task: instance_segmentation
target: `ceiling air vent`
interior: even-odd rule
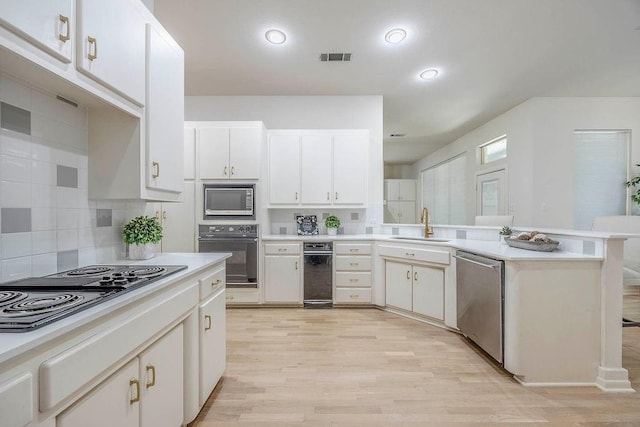
[[[351,53],[323,53],[319,55],[322,62],[349,62],[351,58]]]

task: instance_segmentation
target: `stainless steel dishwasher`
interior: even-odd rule
[[[304,307],[309,308],[328,308],[332,307],[333,297],[332,299],[333,284],[332,259],[333,255],[332,242],[305,242],[303,246],[304,266],[304,284],[303,299]]]
[[[457,291],[457,325],[461,332],[502,365],[503,361],[504,267],[504,261],[494,259],[463,251],[457,251],[456,257]]]

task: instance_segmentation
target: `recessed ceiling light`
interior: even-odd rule
[[[400,42],[404,40],[406,36],[406,31],[402,29],[398,28],[391,30],[387,32],[385,36],[385,40],[389,43],[395,44]]]
[[[431,80],[437,77],[439,73],[437,69],[428,69],[424,71],[419,75],[421,79],[426,80]]]
[[[270,43],[275,44],[283,44],[286,40],[286,35],[280,30],[274,29],[270,29],[272,30],[268,30],[265,34],[265,37]]]

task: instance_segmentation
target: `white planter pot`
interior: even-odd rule
[[[129,259],[133,259],[142,260],[149,259],[153,258],[156,254],[156,245],[152,243],[148,243],[143,245],[135,244],[129,244]]]
[[[327,234],[333,236],[337,235],[337,228],[327,228]]]

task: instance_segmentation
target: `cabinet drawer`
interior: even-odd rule
[[[301,253],[301,245],[298,243],[270,243],[264,245],[266,255],[295,255]]]
[[[335,283],[336,287],[371,287],[371,272],[336,272]]]
[[[371,255],[371,243],[336,243],[334,247],[335,249],[335,254],[340,255]]]
[[[423,249],[418,247],[412,246],[379,245],[378,252],[380,256],[385,257],[397,258],[409,261],[418,261],[435,263],[448,265],[450,262],[450,253],[447,251],[428,249]]]
[[[223,264],[216,267],[214,271],[204,276],[199,279],[200,299],[201,301],[219,289],[225,286],[226,282],[226,271],[224,263]]]
[[[371,257],[361,256],[335,256],[335,267],[336,271],[371,271]]]
[[[258,289],[226,289],[226,304],[255,304],[259,303],[259,296]]]
[[[371,288],[337,288],[336,291],[336,303],[367,304],[371,304]]]
[[[33,380],[31,372],[24,372],[19,376],[0,384],[0,425],[8,427],[13,427],[24,426],[28,424],[33,420],[32,413],[32,399],[33,394],[32,386]]]

